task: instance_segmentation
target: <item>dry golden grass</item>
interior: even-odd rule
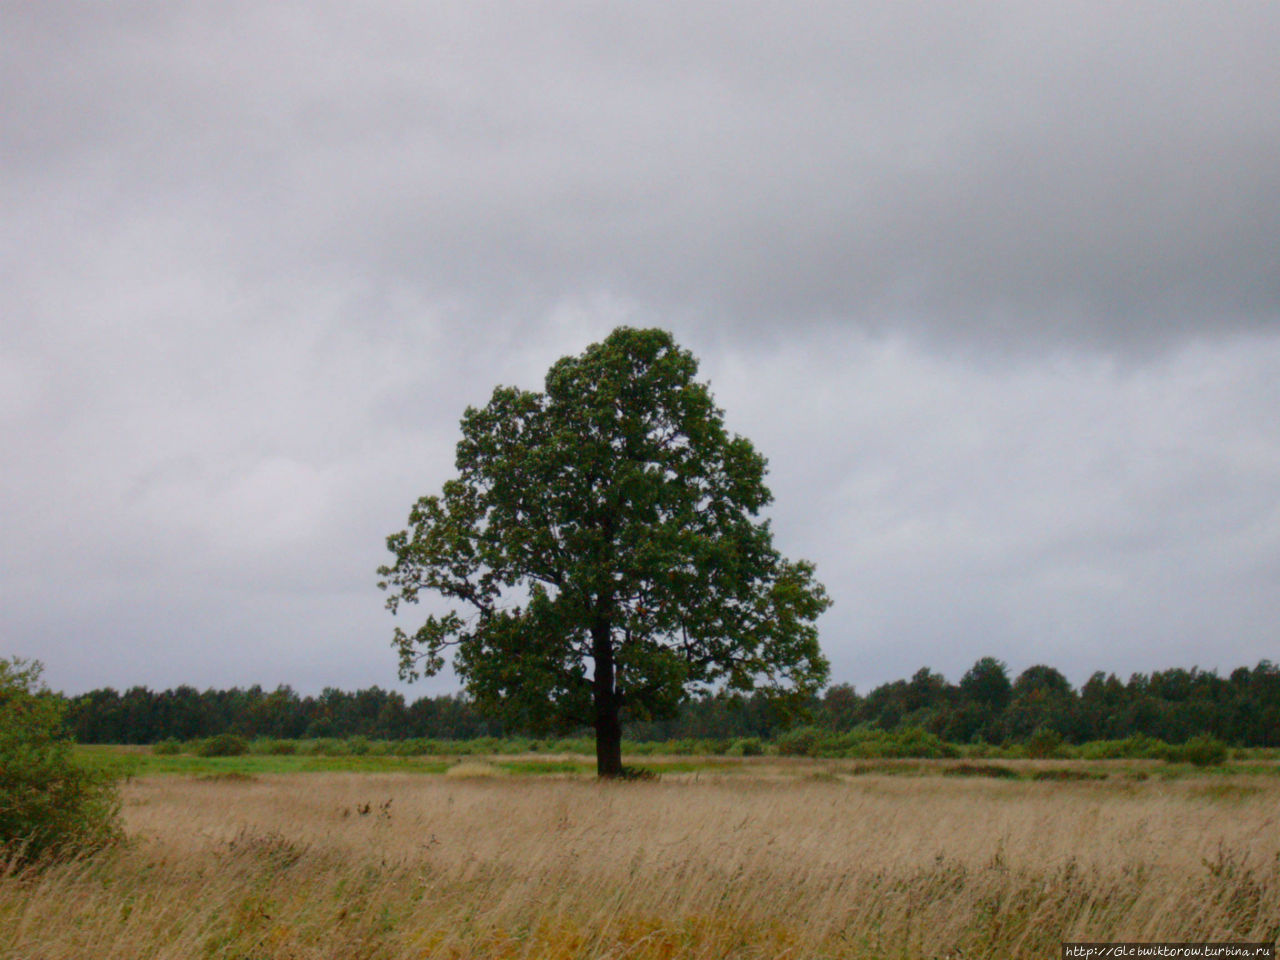
[[[454,776],[320,774],[213,780],[159,777],[132,782],[124,791],[131,846],[104,856],[0,879],[0,958],[118,958],[576,958],[1057,957],[1059,940],[1270,940],[1280,922],[1280,783],[1275,778],[1063,783],[872,775],[816,781],[795,774],[823,767],[761,767],[771,775],[603,784],[571,778],[487,777],[478,763]]]

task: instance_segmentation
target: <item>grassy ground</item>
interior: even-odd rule
[[[1060,762],[1009,762],[1016,779],[982,772],[942,775],[954,761],[857,768],[854,763],[753,758],[672,770],[656,781],[596,784],[586,758],[473,758],[425,761],[393,772],[256,773],[249,761],[388,760],[396,758],[216,758],[218,766],[137,775],[123,787],[130,845],[102,856],[0,879],[0,958],[227,958],[277,960],[368,958],[581,958],[1055,957],[1060,940],[1274,940],[1280,921],[1280,777],[1221,773],[1165,779],[1134,763],[1103,765],[1105,779],[1032,779],[1037,771],[1075,768]],[[549,764],[543,776],[529,775],[535,763]]]
[[[631,768],[667,777],[677,774],[739,775],[772,779],[802,776],[842,779],[864,775],[988,777],[1002,779],[1182,779],[1187,777],[1280,776],[1280,760],[1247,757],[1212,767],[1138,759],[1103,760],[913,759],[845,759],[811,760],[805,758],[689,756],[633,756],[625,759]],[[483,766],[490,774],[576,776],[587,778],[594,776],[594,758],[580,754],[562,753],[491,754],[463,756],[398,756],[381,753],[328,755],[251,753],[232,757],[200,757],[190,753],[158,754],[144,746],[79,746],[76,753],[84,762],[129,777],[171,774],[196,775],[318,773],[348,772],[444,774],[461,764]]]

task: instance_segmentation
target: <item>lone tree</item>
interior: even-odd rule
[[[822,687],[828,674],[813,622],[830,604],[810,562],[789,562],[774,549],[769,523],[757,516],[772,498],[764,482],[766,463],[747,440],[728,433],[706,385],[695,380],[698,362],[665,331],[621,328],[577,357],[563,357],[548,371],[543,393],[499,386],[484,409],[467,408],[456,453],[457,478],[445,482],[440,495],[422,497],[410,512],[408,528],[386,539],[395,562],[378,570],[392,612],[432,591],[463,607],[429,617],[415,632],[394,631],[403,680],[439,672],[447,649],[454,649],[454,668],[479,705],[527,728],[580,723],[595,727],[599,777],[621,776],[621,709],[636,717],[669,716],[686,696],[719,688],[744,692],[758,688],[808,696]]]

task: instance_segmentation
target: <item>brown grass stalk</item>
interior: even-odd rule
[[[1274,940],[1280,920],[1280,788],[1275,780],[1040,782],[866,775],[843,781],[765,780],[746,776],[604,784],[575,779],[312,774],[242,780],[142,779],[125,787],[129,846],[77,861],[0,877],[0,958],[129,958],[519,958],[1056,956],[1060,940]]]

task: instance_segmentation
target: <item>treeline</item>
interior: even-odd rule
[[[351,693],[328,687],[318,696],[302,696],[286,685],[267,692],[257,685],[244,689],[199,691],[188,685],[156,692],[138,685],[120,693],[110,688],[98,689],[68,699],[66,721],[70,732],[80,743],[147,744],[169,739],[195,740],[229,733],[248,738],[304,739],[362,737],[391,740],[421,737],[448,740],[504,736],[503,725],[480,714],[473,704],[461,695],[426,696],[408,704],[401,693],[373,687]]]
[[[907,727],[920,728],[950,742],[1025,743],[1036,731],[1052,731],[1069,743],[1124,739],[1138,734],[1176,745],[1206,735],[1239,746],[1280,746],[1280,668],[1265,659],[1252,669],[1241,666],[1224,679],[1212,671],[1178,668],[1136,675],[1123,682],[1113,674],[1095,672],[1077,691],[1056,668],[1034,665],[1011,680],[1004,664],[992,658],[982,658],[954,685],[941,676],[923,667],[910,678],[879,686],[864,698],[845,685],[830,688],[822,701],[826,723],[840,731],[865,723],[889,730]]]
[[[922,729],[952,743],[1024,743],[1038,731],[1051,731],[1068,743],[1123,739],[1137,734],[1176,744],[1207,735],[1238,746],[1280,746],[1280,668],[1265,660],[1252,669],[1243,666],[1224,678],[1211,671],[1175,669],[1131,676],[1127,681],[1099,672],[1076,690],[1056,668],[1037,664],[1012,679],[1003,662],[983,657],[955,684],[925,667],[908,679],[881,685],[864,696],[847,684],[837,684],[798,711],[785,711],[762,695],[740,698],[717,696],[688,702],[674,718],[658,721],[629,720],[624,735],[631,741],[758,738],[772,741],[799,723],[839,733],[867,727],[888,731]],[[464,696],[446,695],[407,701],[400,693],[375,687],[350,693],[328,687],[318,696],[301,696],[286,685],[269,692],[257,687],[202,691],[183,686],[159,692],[136,686],[122,693],[107,687],[67,699],[67,725],[78,742],[144,744],[169,739],[194,740],[228,733],[251,739],[347,738],[459,740],[527,734],[485,716]],[[565,730],[564,735],[583,735],[590,731]]]

